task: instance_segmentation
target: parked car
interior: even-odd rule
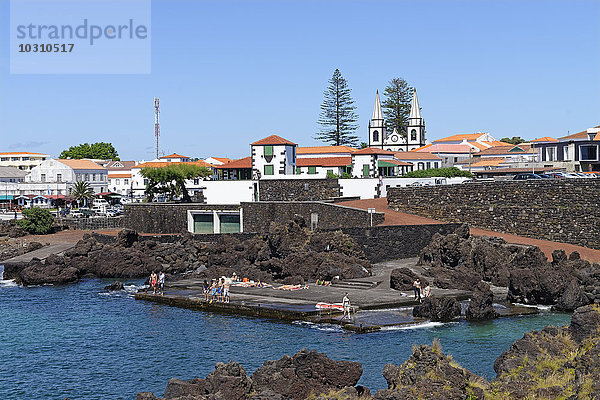
[[[554,176],[553,176],[549,174],[537,174],[543,179],[554,179]]]
[[[540,175],[532,173],[522,173],[514,176],[513,180],[526,180],[539,179],[543,179]]]

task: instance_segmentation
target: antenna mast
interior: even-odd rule
[[[159,104],[159,98],[154,98],[155,118],[155,158],[158,159],[159,157],[159,138],[160,134],[159,119],[159,111],[160,113]]]

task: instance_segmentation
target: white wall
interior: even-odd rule
[[[340,184],[343,197],[359,197],[362,199],[371,199],[375,198],[380,182],[378,178],[366,178],[362,179],[338,179]],[[426,186],[440,184],[458,184],[471,179],[462,177],[454,178],[395,178],[383,178],[381,188],[381,193],[380,197],[387,197],[387,186],[392,187],[403,187],[416,184],[420,186]]]
[[[247,180],[243,181],[201,181],[199,185],[188,189],[191,196],[196,190],[202,190],[207,204],[240,204],[240,202],[249,202],[253,201],[253,183],[256,181]]]

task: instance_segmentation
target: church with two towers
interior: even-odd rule
[[[425,130],[425,124],[421,115],[416,90],[413,93],[409,118],[406,135],[398,132],[396,127],[390,135],[387,132],[383,113],[378,92],[377,91],[372,117],[369,123],[369,141],[368,146],[396,152],[413,150],[426,145]]]

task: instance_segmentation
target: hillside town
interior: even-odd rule
[[[378,92],[368,127],[368,142],[364,148],[355,148],[343,145],[306,147],[278,135],[271,135],[250,143],[250,156],[237,159],[228,158],[226,153],[200,159],[176,153],[145,160],[59,159],[44,153],[22,152],[0,152],[0,209],[7,211],[33,207],[50,208],[65,208],[73,202],[72,189],[77,183],[85,182],[99,200],[96,204],[97,214],[105,215],[107,205],[112,204],[143,201],[149,180],[141,173],[146,168],[159,168],[170,165],[187,164],[208,168],[211,173],[206,177],[187,180],[185,186],[191,195],[201,196],[207,204],[237,204],[258,199],[258,187],[255,183],[260,180],[303,179],[320,180],[337,178],[344,195],[366,199],[385,197],[387,188],[411,185],[426,185],[460,183],[471,180],[467,178],[433,179],[429,178],[405,178],[410,172],[454,167],[472,174],[473,179],[513,179],[519,175],[528,174],[525,178],[597,177],[600,172],[599,146],[600,142],[600,126],[588,128],[577,133],[557,138],[546,136],[517,144],[500,141],[489,132],[458,134],[430,141],[426,137],[425,124],[415,90],[411,102],[409,121],[405,135],[386,131],[386,124]]]

